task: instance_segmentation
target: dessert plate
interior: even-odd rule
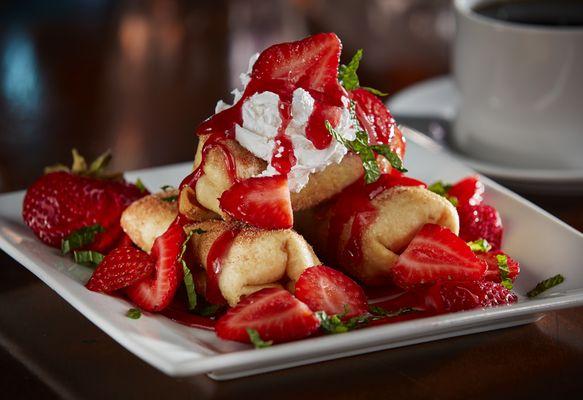
[[[128,319],[125,314],[131,304],[123,299],[91,292],[83,286],[91,274],[91,270],[61,256],[57,250],[43,245],[21,221],[21,207],[24,191],[0,195],[0,247],[37,276],[97,326],[134,354],[165,373],[174,376],[183,376],[206,373],[213,379],[229,379],[312,363],[456,336],[530,323],[539,319],[545,311],[583,305],[583,235],[517,195],[484,177],[486,188],[486,200],[499,210],[506,225],[505,249],[522,263],[523,268],[515,287],[520,299],[518,303],[511,306],[462,312],[368,328],[337,335],[322,336],[256,350],[247,345],[219,340],[213,332],[182,326],[160,315],[146,313],[138,320]],[[438,179],[454,181],[474,172],[447,153],[439,145],[422,135],[404,128],[409,141],[406,163],[411,175],[430,182]],[[151,189],[167,184],[177,184],[190,168],[192,163],[181,164],[132,172],[126,175],[131,181],[139,177]],[[564,274],[566,282],[533,300],[525,299],[524,294],[538,282],[557,273]]]
[[[535,193],[568,194],[583,194],[583,169],[545,169],[523,168],[484,161],[475,159],[468,156],[454,146],[451,140],[452,123],[457,111],[457,106],[460,99],[451,76],[446,76],[427,80],[412,86],[391,97],[388,102],[388,107],[399,122],[416,128],[428,134],[455,155],[466,164],[478,171],[502,182],[508,186],[524,192]]]

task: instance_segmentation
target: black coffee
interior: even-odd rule
[[[579,27],[583,26],[583,0],[517,0],[513,1],[499,1],[477,6],[474,10],[477,13],[490,18],[514,23],[531,25],[563,27]]]

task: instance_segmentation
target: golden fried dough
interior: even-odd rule
[[[165,232],[176,217],[178,213],[177,201],[164,201],[163,198],[171,198],[178,195],[178,190],[170,190],[146,196],[132,203],[122,214],[120,222],[123,230],[129,236],[133,243],[146,252],[150,252],[156,238]]]
[[[428,223],[438,224],[446,227],[457,234],[459,230],[459,218],[456,210],[448,200],[426,189],[418,187],[393,187],[376,196],[371,202],[376,212],[376,217],[364,228],[361,241],[362,257],[359,265],[353,265],[342,254],[350,235],[354,219],[350,218],[343,228],[338,243],[338,249],[328,249],[329,227],[332,205],[325,205],[317,211],[312,210],[296,214],[296,227],[321,254],[327,254],[331,251],[338,256],[337,263],[354,277],[369,285],[382,285],[390,282],[389,271],[396,262],[399,256],[422,226]]]
[[[312,207],[332,197],[343,189],[356,181],[364,173],[359,156],[349,152],[339,164],[332,164],[322,171],[312,174],[306,186],[298,193],[291,193],[292,208],[297,211]],[[232,180],[226,167],[227,161],[224,152],[218,147],[212,147],[207,152],[203,169],[204,173],[197,182],[196,189],[196,197],[200,205],[226,218],[219,206],[219,199],[224,191],[232,185]],[[237,177],[243,179],[258,175],[266,169],[267,163],[252,154],[233,139],[228,139],[221,142],[228,150],[235,162]],[[194,166],[198,168],[202,159],[202,147],[209,136],[200,136]],[[381,167],[384,171],[388,167],[381,163]],[[180,210],[186,212],[186,208]]]
[[[222,270],[219,276],[218,285],[222,295],[226,299],[230,306],[236,305],[241,297],[266,287],[279,286],[289,281],[295,282],[304,270],[320,263],[310,245],[298,234],[291,230],[279,230],[269,231],[248,227],[241,227],[232,223],[215,220],[188,225],[187,229],[199,229],[205,232],[192,235],[191,242],[194,258],[194,264],[206,269],[209,251],[219,236],[231,229],[240,229],[230,247],[221,260]],[[197,281],[205,278],[199,271],[196,275]]]

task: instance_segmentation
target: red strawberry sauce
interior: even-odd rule
[[[206,297],[208,301],[214,304],[224,304],[225,300],[222,295],[218,283],[220,274],[222,270],[222,262],[226,253],[228,252],[235,238],[236,238],[240,231],[239,229],[230,229],[219,236],[213,243],[207,257],[207,270],[206,268],[207,278]]]
[[[391,174],[382,175],[380,179],[371,184],[366,184],[361,179],[347,188],[337,196],[336,200],[331,210],[331,216],[328,229],[328,254],[332,261],[337,263],[341,261],[343,267],[348,269],[352,266],[357,268],[362,260],[362,236],[366,227],[372,223],[377,216],[377,212],[371,202],[374,198],[384,191],[396,186],[412,186],[427,187],[424,183],[415,179],[406,177],[394,170]],[[345,225],[354,217],[349,237],[343,249],[339,249],[339,241]]]

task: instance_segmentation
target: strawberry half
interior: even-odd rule
[[[420,284],[431,283],[440,280],[479,280],[484,276],[486,268],[485,263],[478,259],[466,243],[448,229],[434,224],[426,224],[416,235],[402,254],[391,271],[395,283],[402,288],[406,288]]]
[[[481,204],[483,200],[484,186],[479,180],[477,176],[469,176],[459,181],[450,188],[447,194],[457,199],[457,206],[461,208],[467,205],[476,205]]]
[[[509,271],[508,278],[514,281],[520,273],[520,267],[518,262],[506,254],[501,251],[493,251],[486,253],[477,253],[477,257],[487,263],[487,269],[485,275],[485,279],[496,282],[501,282],[501,278],[500,271],[496,255],[505,255]]]
[[[283,43],[272,46],[262,52],[253,67],[251,78],[263,81],[282,81],[295,88],[300,87],[315,90],[323,93],[332,90],[332,95],[339,99],[341,95],[341,89],[337,81],[340,54],[342,46],[338,37],[332,33],[320,33],[296,42]]]
[[[485,307],[511,304],[517,302],[517,296],[499,283],[488,281],[475,281],[457,282],[447,281],[438,283],[425,290],[425,310],[432,311],[438,313],[446,313]]]
[[[462,207],[458,207],[458,211],[460,219],[460,231],[459,236],[465,241],[474,241],[482,238],[487,240],[492,246],[493,250],[499,250],[501,245],[503,234],[503,225],[498,211],[493,207],[485,204],[473,205],[468,204]]]
[[[325,311],[328,315],[341,314],[346,313],[343,318],[349,318],[363,314],[368,310],[367,298],[362,288],[355,282],[347,276],[336,270],[322,265],[312,267],[305,270],[300,276],[295,285],[295,296],[309,307],[313,311]]]
[[[266,177],[254,177],[236,183],[229,189],[223,193],[219,201],[221,209],[230,216],[235,219],[263,229],[284,229],[291,228],[293,224],[293,216],[289,191],[286,177],[281,175]]]
[[[23,220],[41,241],[50,246],[59,248],[63,239],[78,229],[99,224],[105,231],[96,235],[93,242],[84,248],[104,253],[114,248],[123,235],[119,222],[122,213],[129,204],[147,194],[136,186],[119,179],[119,176],[108,176],[103,172],[109,158],[107,153],[96,160],[88,168],[84,159],[74,149],[73,154],[74,161],[72,169],[62,166],[47,168],[48,172],[33,183],[27,190],[23,203]]]
[[[393,152],[397,153],[402,160],[406,149],[405,140],[397,126],[396,122],[387,108],[379,98],[365,89],[358,88],[350,92],[350,96],[356,105],[356,115],[359,122],[368,134],[372,144],[387,144]]]
[[[159,311],[163,309],[171,302],[178,287],[183,277],[183,269],[179,259],[181,247],[186,238],[182,225],[180,223],[174,222],[163,235],[159,236],[155,241],[151,253],[152,260],[155,260],[155,275],[151,276],[127,288],[127,295],[137,306],[146,311]]]
[[[100,292],[109,293],[129,286],[151,275],[155,268],[155,261],[149,254],[133,246],[122,245],[110,252],[96,268],[86,286],[90,290]]]
[[[263,340],[272,340],[277,343],[295,340],[307,337],[316,331],[320,324],[318,319],[308,306],[297,299],[283,288],[265,288],[246,297],[236,306],[228,310],[226,314],[218,320],[214,330],[221,339],[233,340],[246,343],[250,343],[246,328],[255,329]]]

